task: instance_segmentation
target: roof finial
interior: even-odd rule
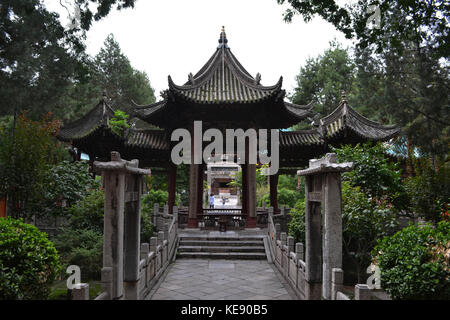
[[[226,37],[225,28],[226,27],[222,26],[219,42],[219,46],[217,47],[221,48],[224,44],[226,48],[227,46],[228,48],[227,43],[228,41]]]
[[[342,102],[347,102],[347,95],[345,90],[342,90],[341,94],[342,96]]]

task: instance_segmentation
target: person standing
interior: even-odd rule
[[[212,209],[214,208],[214,203],[215,199],[213,194],[212,193],[209,199],[209,208],[213,208]]]

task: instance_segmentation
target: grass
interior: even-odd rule
[[[68,297],[68,291],[66,283],[66,280],[62,280],[58,281],[55,281],[50,288],[49,300],[70,300],[70,297]],[[101,292],[101,281],[91,280],[87,282],[89,285],[89,292],[90,298],[91,300],[98,296]]]

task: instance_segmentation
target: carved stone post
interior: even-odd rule
[[[306,237],[306,255],[305,259],[306,267],[306,299],[332,299],[332,268],[342,268],[342,229],[340,173],[353,169],[353,163],[337,163],[337,158],[336,154],[328,154],[320,160],[310,160],[310,167],[305,170],[298,171],[298,176],[306,176],[305,190],[306,192],[306,210],[305,215]]]
[[[140,250],[140,202],[142,191],[142,176],[151,174],[150,170],[138,169],[138,160],[128,161],[122,160],[118,152],[111,152],[111,162],[94,162],[94,167],[97,172],[101,172],[104,178],[105,188],[104,223],[104,236],[102,282],[107,290],[109,299],[138,299],[138,290]],[[124,277],[125,279],[125,296],[124,293]],[[124,248],[125,250],[125,262],[124,259]]]

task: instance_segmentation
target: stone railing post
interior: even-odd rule
[[[154,253],[156,257],[157,251],[156,253],[158,242],[158,238],[156,237],[151,237],[150,240],[150,245],[149,243],[150,251],[150,252],[154,252]]]
[[[294,238],[292,236],[288,236],[287,239],[288,253],[293,252],[294,252]]]
[[[268,215],[273,218],[274,212],[274,208],[273,207],[269,207],[268,210]]]
[[[155,227],[157,227],[158,218],[159,214],[159,204],[157,203],[155,203],[153,209],[152,220],[153,220],[152,222]]]
[[[162,230],[164,234],[164,240],[167,240],[168,242],[169,236],[169,224],[167,221],[165,224],[164,222],[163,229],[164,230]]]
[[[356,285],[355,286],[355,300],[371,300],[371,292],[367,284],[358,284]]]
[[[339,268],[333,268],[332,271],[332,277],[331,296],[331,300],[336,300],[337,292],[342,292],[343,290],[343,281],[344,279],[343,270]]]
[[[276,223],[275,226],[276,236],[276,240],[280,240],[281,232],[281,225],[278,223]]]
[[[287,233],[283,232],[281,232],[280,237],[281,242],[282,246],[286,245],[287,243]]]
[[[148,262],[148,256],[150,251],[150,247],[148,243],[143,243],[141,244],[140,255],[140,259],[146,261],[146,265]]]
[[[72,290],[72,300],[88,300],[90,299],[89,294],[89,284],[85,283],[77,283],[79,284],[75,284]]]
[[[173,208],[173,218],[175,225],[175,227],[178,223],[178,208],[179,207],[175,206]]]
[[[107,295],[107,299],[111,300],[112,298],[113,284],[112,286],[113,276],[113,272],[112,267],[103,267],[101,271],[101,282],[102,292],[105,292]]]
[[[304,247],[303,243],[296,243],[295,248],[296,253],[297,261],[300,260],[304,261]]]

